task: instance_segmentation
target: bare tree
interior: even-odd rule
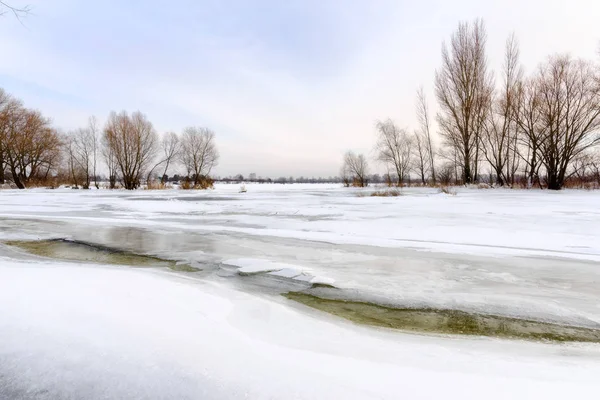
[[[519,54],[518,43],[515,36],[511,35],[506,41],[502,88],[499,95],[493,97],[489,104],[490,108],[480,136],[482,153],[493,169],[498,184],[502,186],[506,184],[514,185],[514,176],[519,164],[519,158],[517,152],[518,143],[515,107],[517,100],[519,83],[522,79],[522,71],[519,65]]]
[[[164,171],[161,177],[161,183],[165,184],[165,177],[168,169],[173,160],[179,157],[180,149],[180,145],[179,138],[176,133],[172,132],[167,132],[163,137],[161,143],[161,150],[162,152],[160,160],[152,167],[148,173],[147,182],[149,183],[151,179],[151,175],[155,169],[161,165],[165,165]]]
[[[414,134],[415,159],[414,164],[415,164],[415,168],[418,173],[422,184],[426,185],[428,179],[428,175],[431,171],[430,154],[428,150],[428,145],[427,138],[422,131],[416,131]]]
[[[347,177],[347,179],[351,180],[354,186],[364,187],[368,185],[367,174],[368,176],[368,164],[364,155],[359,153],[358,155],[351,151],[348,151],[344,156],[343,165],[341,171],[342,177]]]
[[[426,96],[422,87],[421,86],[417,92],[417,117],[420,127],[416,134],[418,143],[417,143],[420,161],[424,161],[427,160],[429,164],[428,167],[433,185],[436,184],[435,159],[435,150],[433,145],[432,134],[430,128],[430,121],[429,110]],[[423,168],[419,168],[421,172],[422,178],[424,178],[425,163],[421,162]],[[421,147],[424,147],[423,156],[421,158]]]
[[[407,134],[406,130],[397,127],[391,119],[382,122],[378,122],[376,126],[377,132],[377,139],[376,148],[378,160],[382,162],[391,169],[394,170],[398,178],[397,185],[401,186],[410,169],[412,156],[412,138]]]
[[[536,133],[539,146],[539,155],[546,172],[547,188],[557,190],[562,188],[573,159],[586,150],[600,142],[600,88],[597,83],[598,73],[592,64],[583,60],[574,60],[566,55],[552,57],[540,68],[536,82],[539,90],[540,126]]]
[[[538,85],[534,79],[530,79],[520,82],[517,86],[517,93],[514,105],[514,113],[518,131],[517,133],[519,145],[525,149],[518,153],[520,157],[525,163],[525,174],[528,186],[538,184],[541,188],[541,183],[539,173],[541,165],[539,157],[540,140],[545,135],[544,131],[545,127],[541,123],[540,103],[541,99],[539,93]]]
[[[11,175],[12,180],[19,189],[23,189],[33,180],[41,181],[47,179],[53,169],[57,167],[60,159],[61,141],[56,131],[50,125],[50,121],[41,115],[40,111],[25,109],[19,101],[14,100],[7,103],[2,111],[3,151],[4,162]]]
[[[69,173],[71,179],[71,183],[74,188],[78,189],[80,184],[80,180],[85,180],[85,171],[82,167],[82,164],[78,158],[79,156],[77,146],[74,139],[78,136],[78,131],[67,134],[63,139],[64,151],[67,165],[67,169]]]
[[[165,183],[166,174],[171,163],[178,158],[181,150],[181,144],[179,138],[177,134],[173,132],[168,132],[165,136],[162,141],[162,147],[165,163],[165,168],[161,177],[161,182]]]
[[[110,114],[104,131],[105,145],[109,147],[108,154],[113,156],[116,163],[120,171],[125,189],[132,190],[138,188],[141,183],[141,178],[147,171],[156,153],[158,140],[157,134],[152,125],[145,115],[138,111],[133,113],[130,116],[124,111],[118,114],[114,112]]]
[[[5,170],[6,166],[5,159],[5,150],[7,137],[8,123],[10,103],[14,101],[10,95],[0,88],[0,184],[5,184]]]
[[[596,151],[590,153],[590,163],[589,167],[591,172],[592,177],[596,182],[599,186],[600,184],[600,150],[596,149]]]
[[[106,135],[104,135],[101,139],[102,144],[101,151],[103,157],[105,161],[108,170],[109,184],[109,189],[115,189],[118,177],[118,166],[115,154],[112,148],[108,142]]]
[[[181,141],[181,151],[180,156],[182,164],[186,167],[188,176],[192,178],[195,185],[199,185],[204,177],[208,177],[211,171],[218,164],[219,154],[216,145],[214,132],[207,128],[197,127],[188,127],[184,129]]]
[[[97,172],[98,154],[98,150],[100,143],[99,130],[97,120],[95,116],[91,116],[88,120],[88,129],[90,132],[90,139],[93,145],[92,150],[93,161],[92,170],[94,181],[95,189],[99,189],[98,176]]]
[[[490,96],[493,88],[491,75],[488,71],[485,47],[487,38],[484,24],[480,19],[471,24],[467,23],[460,23],[458,29],[452,36],[449,50],[445,43],[442,48],[442,68],[436,71],[435,82],[436,94],[441,110],[437,117],[441,132],[446,144],[454,148],[460,157],[459,163],[462,168],[463,182],[467,184],[477,180],[480,142],[479,138],[489,107]]]
[[[80,128],[73,132],[71,135],[72,144],[68,143],[69,152],[72,153],[74,163],[77,164],[83,175],[83,181],[82,185],[84,189],[89,189],[91,180],[95,175],[96,165],[96,161],[97,141],[95,120],[92,116],[88,128]]]

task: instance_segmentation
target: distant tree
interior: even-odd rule
[[[368,173],[368,164],[364,154],[356,154],[349,150],[344,156],[343,165],[341,170],[341,174],[347,186],[349,185],[346,180],[351,180],[351,183],[356,186],[363,187],[368,186],[368,181],[367,177]]]
[[[95,116],[91,116],[88,120],[88,128],[90,132],[91,140],[93,144],[92,154],[93,156],[93,164],[92,168],[94,180],[95,189],[99,189],[98,177],[97,173],[98,153],[100,145],[100,137],[98,125],[97,120]]]
[[[569,55],[552,56],[545,64],[540,67],[537,78],[537,82],[540,99],[538,104],[540,109],[540,122],[537,131],[540,159],[546,171],[546,181],[548,189],[557,190],[562,188],[567,177],[573,160],[588,149],[600,143],[600,96],[599,73],[590,62],[582,60],[573,60]]]
[[[377,123],[377,138],[376,149],[378,159],[391,169],[395,171],[398,177],[397,185],[400,186],[409,172],[411,164],[413,142],[405,130],[397,127],[392,120],[388,119],[387,121]]]
[[[518,44],[514,35],[511,35],[506,42],[503,75],[502,88],[498,95],[494,96],[489,104],[489,110],[480,136],[482,152],[492,168],[497,182],[501,186],[506,184],[513,185],[514,177],[519,164],[518,149],[518,132],[517,115],[514,110],[518,95],[518,86],[522,79],[522,72],[519,66],[519,55]]]
[[[427,177],[430,172],[431,167],[430,158],[430,154],[428,150],[428,146],[427,137],[417,130],[414,135],[414,160],[415,168],[419,175],[422,184],[425,185],[427,182]]]
[[[8,99],[0,111],[0,127],[2,143],[2,155],[5,168],[9,170],[13,183],[20,189],[24,189],[32,181],[46,181],[50,176],[51,172],[57,168],[60,160],[62,142],[56,130],[51,127],[50,120],[46,118],[38,111],[24,108],[19,100]]]
[[[256,175],[256,173],[250,173],[248,178],[249,180],[249,181],[253,182],[257,180]]]
[[[437,118],[441,133],[447,145],[452,147],[457,156],[456,160],[462,169],[463,183],[468,184],[477,179],[480,147],[480,136],[489,106],[490,98],[493,88],[491,75],[488,71],[485,49],[487,37],[483,21],[477,20],[473,24],[465,23],[460,23],[458,29],[452,36],[449,49],[444,43],[442,50],[442,67],[436,71],[435,82],[436,94],[440,108]]]
[[[95,117],[90,117],[87,128],[80,128],[70,134],[68,139],[70,143],[66,143],[67,152],[69,156],[69,160],[71,173],[74,179],[75,170],[81,171],[82,179],[82,188],[89,189],[91,181],[96,175],[98,139],[98,134],[97,123]],[[95,183],[97,188],[99,187],[96,179]],[[74,183],[77,187],[77,182]]]
[[[419,128],[416,133],[416,142],[419,159],[419,169],[421,173],[422,180],[425,181],[425,171],[428,170],[433,184],[436,185],[435,160],[435,153],[430,126],[431,126],[429,110],[426,96],[422,87],[421,86],[417,92],[417,102],[416,113],[419,124]]]
[[[78,132],[71,132],[63,138],[64,151],[66,158],[67,167],[71,182],[71,183],[74,188],[78,189],[80,184],[81,180],[84,180],[85,171],[82,168],[80,161],[78,160],[78,156],[77,147],[74,139]]]
[[[186,167],[189,176],[191,175],[194,180],[194,185],[198,185],[203,177],[208,177],[211,171],[218,164],[219,154],[216,145],[214,132],[207,128],[197,127],[189,127],[184,129],[181,141],[181,151],[180,156],[182,164]]]
[[[6,152],[8,130],[10,122],[10,114],[11,103],[13,104],[17,102],[7,93],[0,87],[0,184],[5,184]]]
[[[539,153],[541,144],[540,142],[545,134],[543,125],[541,122],[541,111],[540,106],[541,98],[538,85],[535,79],[527,79],[517,85],[517,94],[513,105],[514,109],[513,113],[516,118],[518,142],[524,149],[518,153],[520,157],[525,163],[525,173],[528,187],[536,184],[541,186],[540,175],[541,162]]]
[[[115,189],[118,177],[118,166],[114,150],[109,144],[106,135],[103,135],[101,139],[101,152],[106,164],[108,170],[109,186],[110,189]]]
[[[158,136],[151,123],[144,114],[138,111],[130,115],[124,111],[120,113],[111,112],[104,130],[104,143],[108,148],[106,152],[110,158],[114,157],[114,161],[118,167],[125,189],[132,190],[138,188],[141,183],[141,179],[150,167],[157,151]]]
[[[155,169],[164,164],[164,169],[163,173],[161,177],[161,182],[163,185],[166,181],[166,174],[170,165],[175,159],[179,157],[180,149],[180,143],[179,138],[177,134],[173,132],[167,132],[163,137],[160,144],[161,149],[158,162],[149,170],[147,178],[147,183],[150,183],[152,174]]]

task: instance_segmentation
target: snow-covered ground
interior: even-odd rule
[[[514,399],[597,398],[600,391],[600,345],[533,343],[484,338],[464,338],[416,335],[361,326],[300,306],[277,294],[289,287],[316,282],[336,284],[341,296],[398,305],[428,305],[502,314],[594,327],[600,326],[600,192],[460,189],[455,197],[429,189],[405,189],[404,196],[388,198],[357,196],[376,189],[347,189],[334,185],[246,185],[247,193],[239,193],[239,185],[218,185],[213,191],[89,191],[59,190],[0,191],[0,240],[66,237],[190,262],[204,271],[195,274],[46,260],[0,244],[0,398],[60,399],[65,398],[167,398],[386,399],[409,398]]]

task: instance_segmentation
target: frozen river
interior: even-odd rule
[[[66,238],[186,262],[202,271],[182,274],[161,269],[140,269],[54,260],[40,257],[0,244],[0,398],[62,399],[81,398],[302,398],[545,398],[597,398],[600,387],[600,345],[521,342],[488,338],[418,335],[361,326],[309,309],[284,298],[279,293],[322,282],[336,285],[339,297],[401,307],[434,307],[511,316],[595,328],[600,327],[600,193],[577,191],[557,192],[461,189],[454,197],[430,189],[407,189],[401,197],[387,198],[359,196],[362,191],[331,185],[248,185],[248,193],[239,193],[237,185],[224,185],[208,192],[162,191],[105,191],[41,190],[0,192],[0,241]],[[245,277],[237,274],[238,268],[260,274]]]

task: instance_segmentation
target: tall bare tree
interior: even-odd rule
[[[492,77],[488,70],[485,49],[487,37],[483,21],[477,19],[473,24],[467,23],[460,23],[456,32],[452,35],[449,48],[444,44],[442,48],[442,67],[436,71],[435,80],[436,94],[441,111],[437,116],[438,123],[443,137],[447,145],[453,147],[460,157],[460,165],[462,169],[463,182],[467,184],[477,179],[480,144],[479,139],[489,106],[490,97],[493,89]]]
[[[91,117],[88,124],[88,127],[78,129],[71,134],[72,146],[70,143],[68,146],[70,152],[74,156],[73,161],[77,164],[83,175],[83,181],[82,185],[84,189],[89,189],[92,177],[94,178],[96,174],[96,162],[98,141],[97,134],[96,122],[94,117]]]
[[[10,95],[0,88],[0,184],[5,184],[5,170],[6,166],[5,159],[5,147],[6,145],[9,113],[10,103],[14,101]]]
[[[428,161],[428,167],[431,177],[432,183],[436,185],[435,158],[435,151],[433,143],[432,136],[429,110],[426,96],[423,87],[420,87],[417,93],[417,117],[419,124],[419,128],[416,134],[419,158],[422,162],[420,163],[422,168],[418,168],[421,170],[422,181],[424,178],[424,171],[427,169],[424,161]],[[420,150],[422,146],[423,151]]]
[[[519,65],[519,54],[518,43],[513,33],[506,41],[502,86],[500,92],[493,96],[489,104],[490,108],[480,136],[482,153],[493,169],[498,184],[502,186],[506,184],[514,185],[514,177],[519,164],[517,126],[515,109],[518,93],[518,86],[522,79],[522,71]]]
[[[165,163],[165,167],[163,173],[161,177],[161,183],[165,183],[165,180],[168,169],[172,162],[176,160],[179,156],[181,149],[181,144],[178,135],[174,132],[169,132],[163,137],[162,144],[162,149],[164,157]]]
[[[98,155],[100,143],[99,129],[97,120],[95,116],[91,116],[88,120],[88,128],[90,132],[90,138],[93,145],[92,148],[92,154],[93,158],[92,171],[94,180],[94,184],[97,190],[99,188],[97,168],[99,153]]]
[[[343,163],[341,170],[341,174],[343,178],[346,177],[355,186],[364,187],[368,185],[368,181],[367,177],[368,173],[368,164],[366,158],[363,154],[357,154],[349,150],[344,156]]]
[[[214,132],[207,128],[197,127],[188,127],[184,129],[181,141],[181,147],[180,156],[182,164],[187,168],[188,177],[192,178],[195,185],[199,185],[204,177],[208,177],[211,171],[218,163],[219,155],[216,145]]]
[[[151,123],[144,114],[138,111],[130,115],[124,111],[120,113],[111,112],[104,130],[105,143],[109,148],[106,152],[112,155],[120,171],[124,187],[129,190],[133,190],[140,186],[142,178],[147,171],[155,156],[157,150],[158,136]]]
[[[568,174],[573,159],[586,150],[600,142],[600,88],[598,84],[598,72],[592,63],[582,60],[574,60],[568,55],[552,56],[539,70],[537,80],[540,99],[539,103],[540,111],[540,127],[537,134],[539,143],[539,156],[546,171],[547,188],[555,190],[561,189]]]
[[[103,135],[101,139],[101,153],[105,161],[107,167],[109,180],[109,189],[115,189],[118,178],[118,166],[114,150],[109,143],[106,135]]]
[[[74,188],[78,189],[82,180],[85,181],[86,172],[83,167],[83,165],[79,158],[78,150],[75,141],[79,131],[74,131],[63,136],[63,149],[68,172],[73,186]]]
[[[376,148],[378,160],[385,164],[388,168],[394,170],[398,178],[397,185],[401,186],[409,171],[411,165],[412,155],[412,148],[413,144],[412,139],[405,130],[397,127],[391,119],[385,121],[381,121],[376,124],[377,134],[377,139]]]
[[[423,185],[427,184],[428,176],[431,172],[430,153],[428,152],[428,148],[427,137],[420,131],[416,131],[414,134],[414,153],[415,157],[414,162],[415,168]]]
[[[541,122],[540,101],[539,88],[535,79],[527,79],[517,85],[517,94],[514,105],[514,114],[516,118],[518,142],[524,149],[519,152],[520,157],[525,163],[525,175],[527,179],[527,183],[529,187],[535,184],[542,186],[539,175],[541,164],[539,156],[540,141],[545,134],[545,128]]]

